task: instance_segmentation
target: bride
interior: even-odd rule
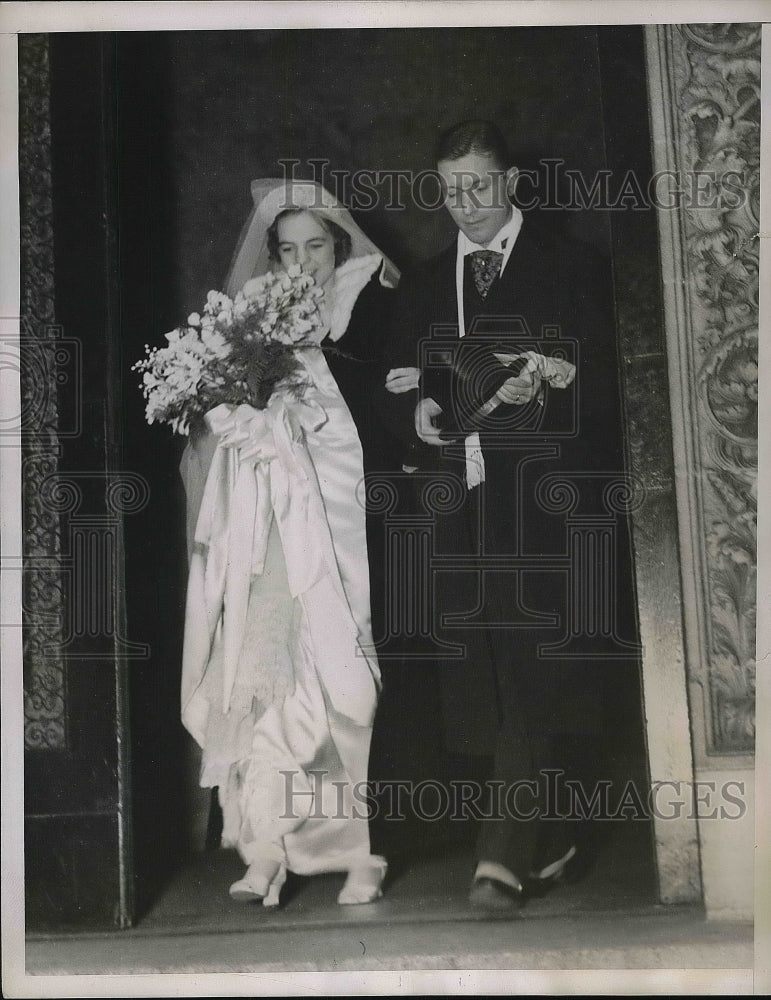
[[[368,407],[384,377],[378,362],[391,292],[399,273],[366,237],[343,206],[316,183],[271,179],[252,182],[254,209],[244,226],[225,287],[231,296],[254,276],[300,264],[322,289],[320,347],[297,351],[308,385],[300,399],[276,391],[263,415],[272,437],[268,445],[228,434],[225,424],[189,442],[180,466],[187,494],[190,565],[182,681],[182,721],[202,749],[201,787],[217,787],[223,814],[222,846],[236,847],[248,870],[229,890],[233,899],[276,905],[287,870],[303,875],[347,871],[339,903],[366,903],[380,897],[386,859],[371,854],[365,792],[373,718],[381,683],[372,637],[366,519],[359,489],[370,449],[376,446],[377,424]],[[227,582],[221,603],[209,599],[218,559]],[[244,469],[253,504],[239,507],[242,487],[226,488]],[[235,652],[221,608],[236,618],[242,608]],[[238,575],[233,563],[242,564],[243,596],[226,589]]]

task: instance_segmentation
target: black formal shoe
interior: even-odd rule
[[[556,886],[578,882],[587,873],[593,862],[593,855],[587,850],[579,850],[573,844],[563,856],[543,868],[539,872],[531,874],[527,881],[525,890],[529,897],[541,897]]]
[[[469,901],[472,907],[493,912],[514,911],[520,909],[524,902],[524,892],[496,879],[488,877],[478,877],[473,882],[469,894]]]

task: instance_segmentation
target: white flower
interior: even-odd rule
[[[232,305],[232,302],[226,294],[215,290],[210,290],[207,295],[207,301],[204,308],[206,312],[213,315],[229,309]]]
[[[222,358],[227,357],[231,349],[229,344],[222,334],[210,329],[202,330],[202,339],[203,343],[211,354],[218,358]]]
[[[183,349],[184,352],[193,351],[193,352],[199,347],[200,343],[197,331],[188,329],[179,340],[179,347]]]
[[[243,296],[249,298],[260,291],[266,283],[264,279],[265,276],[249,279],[244,285],[242,290]]]
[[[170,425],[176,433],[188,434],[191,419],[216,403],[217,399],[233,387],[245,383],[244,360],[252,350],[259,352],[269,343],[280,343],[290,350],[321,324],[318,301],[322,294],[311,277],[297,265],[281,273],[271,272],[249,280],[233,298],[215,290],[209,291],[203,311],[189,314],[186,327],[179,327],[166,336],[166,347],[145,347],[145,357],[131,368],[142,373],[142,390],[146,400],[146,417],[149,423],[160,422]]]
[[[294,323],[294,328],[301,337],[310,332],[314,329],[315,324],[308,319],[304,318],[300,318]]]

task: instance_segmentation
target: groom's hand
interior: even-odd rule
[[[434,423],[434,419],[442,414],[443,410],[436,401],[431,398],[424,398],[418,404],[415,410],[414,422],[417,435],[424,443],[435,446],[440,446],[446,443],[440,436],[439,432]]]
[[[409,367],[391,369],[386,376],[385,387],[390,393],[399,394],[418,388],[421,373],[419,368]]]
[[[495,401],[510,405],[523,405],[530,402],[536,396],[541,380],[536,380],[533,374],[529,372],[523,372],[522,374],[506,380],[493,397]]]

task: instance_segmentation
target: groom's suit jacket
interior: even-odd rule
[[[467,264],[464,294],[466,335],[462,342],[458,336],[455,241],[435,258],[402,276],[393,333],[388,348],[390,366],[416,366],[422,369],[420,396],[434,398],[450,415],[457,386],[442,361],[454,344],[463,352],[476,342],[483,346],[508,348],[513,354],[531,350],[547,355],[562,356],[576,365],[576,376],[569,388],[544,387],[542,400],[522,407],[499,406],[481,433],[491,519],[499,502],[509,511],[512,484],[507,480],[524,453],[550,452],[525,474],[522,489],[533,488],[544,475],[566,473],[579,491],[579,510],[597,510],[601,492],[598,478],[577,473],[619,473],[623,470],[619,393],[619,375],[611,301],[609,265],[590,247],[541,231],[526,217],[504,272],[482,301],[474,290]],[[436,449],[420,443],[413,429],[413,415],[418,395],[410,393],[384,400],[390,426],[411,444],[415,464],[424,469],[462,469],[459,446]],[[543,508],[548,502],[531,504],[523,528],[530,533],[528,549],[549,551],[565,515],[554,520]],[[509,548],[505,530],[495,532],[497,544]]]
[[[388,361],[391,367],[416,366],[422,369],[420,396],[433,398],[449,414],[458,385],[447,365],[454,347],[469,351],[475,345],[564,357],[576,365],[576,376],[569,388],[544,387],[541,400],[522,406],[500,406],[480,435],[485,467],[484,487],[474,490],[481,505],[483,558],[515,553],[532,558],[533,568],[516,579],[511,573],[486,573],[485,600],[491,622],[517,622],[515,589],[528,608],[558,617],[561,626],[496,631],[499,653],[492,652],[494,680],[486,690],[500,690],[512,660],[534,660],[539,642],[556,642],[565,623],[568,592],[564,574],[547,570],[550,555],[567,556],[567,516],[605,514],[603,495],[608,482],[623,475],[618,368],[612,312],[609,299],[610,267],[600,256],[586,246],[541,231],[526,217],[505,269],[484,300],[475,291],[467,262],[464,285],[465,335],[461,343],[458,332],[455,241],[437,257],[402,276]],[[417,477],[449,477],[461,485],[466,465],[463,444],[436,448],[422,444],[415,435],[413,418],[418,392],[383,399],[383,407],[392,428],[410,443]],[[444,675],[455,690],[449,701],[460,710],[480,697],[482,657],[471,642],[466,673],[450,665]],[[435,520],[439,549],[447,554],[461,530],[440,513]],[[459,593],[454,611],[462,610],[470,595]],[[527,668],[542,670],[546,684],[551,667],[529,663]],[[480,724],[489,730],[489,724],[479,712]]]

